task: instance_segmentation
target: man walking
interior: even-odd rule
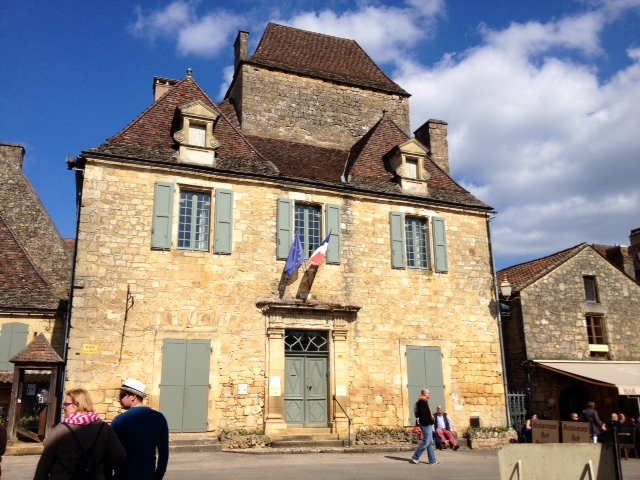
[[[434,418],[428,402],[430,395],[430,391],[426,388],[421,391],[421,395],[416,404],[416,416],[424,437],[423,441],[418,447],[411,459],[412,462],[416,464],[420,463],[420,458],[426,448],[430,465],[436,465],[440,462],[436,462],[435,451],[433,446]]]
[[[162,480],[167,468],[169,452],[169,439],[167,422],[163,414],[143,405],[143,399],[147,397],[146,393],[146,386],[139,381],[129,377],[120,388],[120,404],[126,411],[115,418],[111,425],[127,453],[127,459],[124,467],[116,471],[115,479],[142,480]],[[156,464],[156,450],[158,455]]]

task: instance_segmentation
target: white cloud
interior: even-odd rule
[[[245,20],[239,15],[235,15],[223,10],[216,10],[200,16],[196,10],[198,3],[194,1],[177,0],[160,11],[143,12],[141,8],[137,10],[137,20],[131,29],[134,35],[154,41],[159,38],[163,38],[175,41],[178,52],[182,55],[195,55],[207,58],[215,57],[222,49],[227,49],[231,38],[243,24]]]
[[[637,186],[640,175],[640,145],[637,140],[640,118],[634,111],[640,100],[640,55],[637,50],[629,50],[628,55],[635,63],[618,72],[605,83],[599,83],[596,67],[584,61],[603,52],[599,37],[608,18],[597,12],[547,23],[513,24],[499,32],[482,27],[484,43],[461,54],[450,54],[432,68],[406,62],[401,65],[402,73],[393,79],[414,95],[411,100],[412,128],[416,128],[429,117],[448,121],[451,172],[464,186],[500,212],[492,223],[495,254],[505,261],[503,267],[517,261],[539,257],[584,242],[608,244],[626,243],[629,231],[637,226],[637,210],[640,199]],[[583,54],[570,59],[567,52]]]

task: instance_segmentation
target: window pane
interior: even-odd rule
[[[405,165],[406,165],[405,172],[407,178],[416,179],[417,177],[417,161],[415,160],[406,160]]]
[[[295,233],[299,235],[307,260],[310,256],[320,244],[321,238],[320,207],[305,205],[295,205]]]
[[[602,317],[598,316],[586,316],[589,344],[606,344],[604,325],[604,321]]]
[[[428,265],[427,234],[427,227],[426,222],[420,219],[407,217],[405,220],[406,246],[407,254],[407,265],[412,268],[417,268],[426,269]]]
[[[598,302],[598,298],[595,277],[583,277],[585,292],[585,296],[587,301]]]
[[[198,193],[186,192],[181,192],[180,197],[180,209],[178,235],[178,248],[185,249],[207,251],[209,244],[210,218],[210,205],[211,207],[210,195]]]
[[[205,126],[201,125],[189,125],[189,144],[204,147],[205,145],[205,139],[206,133]]]

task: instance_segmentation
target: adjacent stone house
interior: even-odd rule
[[[41,410],[46,394],[39,403],[37,395],[50,390],[51,374],[40,370],[26,371],[22,380],[14,377],[14,364],[11,360],[41,333],[43,342],[59,356],[57,366],[63,355],[65,329],[71,273],[71,250],[61,237],[34,189],[22,170],[25,152],[24,146],[0,142],[0,415],[6,420],[10,410],[12,385],[21,401],[20,418],[15,419],[19,425],[26,425],[38,430],[38,414]],[[54,398],[51,398],[51,408],[55,407]],[[37,362],[37,354],[29,358]]]
[[[570,413],[583,410],[587,401],[594,400],[602,417],[614,411],[637,417],[639,413],[640,383],[640,351],[637,344],[637,333],[640,327],[640,285],[627,273],[610,262],[605,251],[619,247],[605,248],[584,243],[552,255],[498,271],[498,280],[503,289],[508,283],[512,290],[509,296],[501,296],[502,321],[508,389],[512,392],[528,393],[529,411],[543,417],[568,421]]]
[[[235,76],[224,101],[215,104],[189,72],[181,81],[155,77],[153,105],[102,146],[81,152],[74,165],[80,180],[80,213],[67,371],[68,385],[88,387],[100,413],[111,419],[119,412],[116,388],[129,376],[147,384],[150,404],[167,415],[172,433],[247,429],[278,435],[294,428],[316,428],[344,434],[351,418],[354,428],[410,425],[419,389],[431,387],[434,405],[442,405],[461,429],[475,416],[485,425],[505,425],[505,398],[488,226],[491,209],[450,178],[445,122],[431,119],[410,135],[408,93],[388,78],[354,41],[269,24],[254,55],[248,56],[248,32],[240,32],[236,41]],[[328,238],[326,261],[317,267],[306,263],[290,276],[284,270],[297,235],[306,259]]]

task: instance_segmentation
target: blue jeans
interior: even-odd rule
[[[433,433],[434,425],[424,426],[420,425],[424,438],[423,442],[419,445],[412,458],[419,460],[425,449],[427,450],[428,458],[430,464],[436,463],[435,452],[433,444]]]

